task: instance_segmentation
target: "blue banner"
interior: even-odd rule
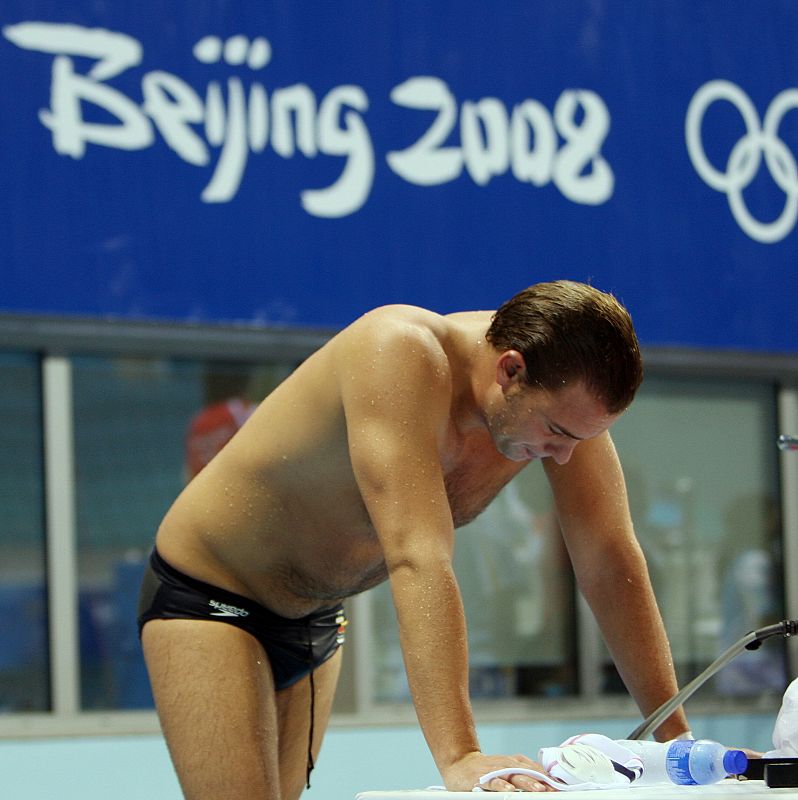
[[[337,327],[376,305],[402,301],[442,311],[493,307],[529,283],[563,276],[586,281],[616,293],[631,309],[644,343],[798,353],[795,306],[798,204],[798,6],[791,0],[636,0],[548,0],[508,2],[243,2],[236,0],[112,3],[6,0],[0,13],[0,236],[3,242],[0,312]]]

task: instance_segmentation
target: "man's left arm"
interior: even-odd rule
[[[580,589],[592,609],[620,675],[645,718],[678,691],[671,651],[651,585],[645,559],[634,533],[621,466],[609,433],[580,443],[567,464],[557,465],[549,458],[543,462],[553,491],[559,522]],[[666,741],[686,732],[689,728],[683,709],[678,709],[654,731],[657,740]]]

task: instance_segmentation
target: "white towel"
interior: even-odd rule
[[[558,747],[542,748],[538,754],[538,760],[545,769],[545,773],[530,769],[518,768],[509,768],[492,771],[480,777],[480,785],[473,790],[478,792],[493,779],[499,777],[505,778],[514,774],[526,775],[537,779],[561,791],[594,789],[615,789],[629,785],[642,774],[643,767],[641,759],[630,750],[601,734],[582,734],[568,738]]]
[[[777,717],[772,737],[774,750],[765,753],[764,757],[770,758],[785,757],[798,757],[798,679],[794,679],[789,685],[783,696],[783,701]]]

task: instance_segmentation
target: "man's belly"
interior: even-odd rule
[[[274,520],[268,527],[257,525],[251,517],[247,524],[230,525],[230,519],[201,526],[177,513],[170,513],[161,525],[156,542],[161,556],[171,565],[192,577],[250,598],[284,617],[297,618],[361,592],[384,581],[388,577],[381,546],[375,534],[369,528],[356,532],[338,532],[334,528],[314,526],[307,530],[302,526]]]

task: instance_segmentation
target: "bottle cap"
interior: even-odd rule
[[[724,752],[723,763],[724,769],[727,775],[739,775],[745,772],[748,764],[748,759],[744,752],[740,750],[731,749]]]

